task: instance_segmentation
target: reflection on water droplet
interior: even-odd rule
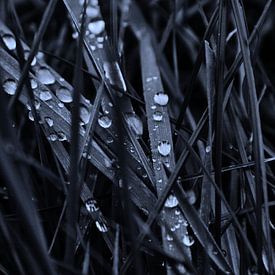
[[[66,141],[67,139],[67,137],[64,132],[59,131],[57,134],[59,142],[60,141]]]
[[[56,92],[56,96],[57,96],[59,100],[65,103],[71,103],[72,101],[72,96],[71,92],[68,88],[64,87],[60,87]]]
[[[206,153],[209,153],[211,150],[211,146],[206,146],[206,150],[205,148]]]
[[[114,140],[113,139],[111,136],[108,136],[106,142],[109,144],[113,143]]]
[[[80,116],[81,120],[85,123],[83,124],[87,124],[89,122],[90,116],[88,109],[85,107],[80,107]]]
[[[169,155],[169,154],[171,150],[171,144],[167,141],[163,141],[159,143],[158,147],[158,151],[162,156],[166,156]]]
[[[167,104],[169,100],[168,95],[162,92],[158,92],[160,93],[156,93],[154,96],[154,102],[159,105],[163,106],[167,105]]]
[[[47,67],[41,67],[36,74],[38,79],[42,84],[49,85],[55,83],[55,78],[53,74],[51,73]]]
[[[110,127],[112,124],[112,120],[106,115],[102,115],[104,116],[100,116],[98,119],[98,123],[101,127],[106,129]]]
[[[28,116],[28,118],[32,121],[34,121],[34,117],[31,111],[29,111]]]
[[[170,208],[176,207],[178,205],[178,201],[177,199],[174,195],[170,194],[166,200],[165,203],[165,207]]]
[[[191,247],[194,243],[195,242],[193,238],[192,237],[188,235],[184,235],[183,240],[182,240],[184,245],[188,247]]]
[[[108,230],[107,226],[103,223],[98,221],[96,221],[96,226],[100,232],[107,232]]]
[[[136,114],[132,113],[133,114],[127,114],[126,117],[126,121],[130,129],[132,129],[135,134],[139,136],[141,136],[143,133],[143,124],[141,120]]]
[[[172,241],[173,239],[173,237],[168,234],[167,235],[166,237],[168,241]]]
[[[6,79],[8,80],[4,81],[3,86],[4,91],[8,94],[10,95],[14,95],[16,91],[17,86],[16,82],[12,79]]]
[[[49,127],[52,127],[54,124],[53,118],[52,120],[50,117],[45,117],[45,121]]]
[[[104,62],[103,65],[103,67],[106,79],[108,79],[111,85],[123,90],[124,91],[126,91],[126,85],[123,78],[121,71],[117,62],[111,62],[113,63],[108,62]]]
[[[9,34],[4,34],[2,37],[4,43],[6,47],[10,50],[15,50],[16,48],[16,41],[13,35]]]
[[[103,32],[105,28],[105,22],[102,20],[97,20],[99,21],[94,21],[89,23],[88,26],[89,31],[93,34],[96,35],[97,35]]]
[[[39,98],[43,101],[47,101],[52,99],[52,94],[48,91],[41,91],[39,95]]]
[[[88,212],[95,212],[99,210],[99,209],[96,204],[96,201],[91,199],[89,199],[89,200],[85,202],[85,206]]]
[[[153,120],[155,121],[159,121],[157,122],[162,121],[163,117],[163,114],[159,111],[155,111],[153,114]]]
[[[35,79],[31,79],[31,81],[30,81],[32,89],[36,89],[38,86],[38,85]]]

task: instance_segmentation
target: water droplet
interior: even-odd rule
[[[191,247],[194,243],[195,242],[193,238],[192,237],[188,235],[184,235],[183,240],[182,240],[184,245],[188,247]]]
[[[65,103],[71,103],[73,99],[72,100],[72,95],[70,90],[68,88],[64,87],[60,87],[56,92],[56,95],[59,100]]]
[[[196,201],[196,195],[194,191],[192,190],[188,190],[190,191],[186,192],[186,196],[189,203],[189,204],[193,205]]]
[[[58,139],[60,141],[66,141],[67,139],[67,137],[64,132],[60,131],[57,133]]]
[[[89,23],[88,26],[89,31],[93,34],[96,35],[97,35],[103,32],[105,28],[105,22],[102,20],[97,20],[99,21],[94,21]]]
[[[32,121],[34,121],[34,117],[31,111],[29,111],[28,116],[28,118]]]
[[[31,81],[30,81],[32,89],[36,89],[38,86],[37,81],[35,79],[31,79]]]
[[[159,105],[163,106],[167,105],[167,104],[169,100],[169,99],[168,95],[162,92],[159,92],[155,94],[154,97],[154,102]]]
[[[39,95],[39,98],[43,101],[47,101],[52,99],[52,94],[48,91],[41,91]]]
[[[205,147],[207,148],[205,149],[206,153],[210,153],[211,149],[211,145],[210,147],[209,145]]]
[[[154,121],[158,121],[158,122],[162,121],[163,118],[163,114],[159,111],[155,111],[153,114],[153,119]]]
[[[163,141],[159,143],[158,148],[158,152],[163,156],[168,156],[171,150],[171,144],[167,141]]]
[[[168,241],[172,241],[173,239],[173,237],[168,234],[167,235],[166,237]]]
[[[45,121],[49,127],[52,127],[54,124],[53,118],[52,120],[50,117],[45,117]]]
[[[177,199],[174,195],[170,194],[166,200],[165,203],[165,207],[170,208],[176,207],[178,205],[178,201]]]
[[[34,101],[35,109],[38,110],[39,110],[41,106],[41,103],[37,100]]]
[[[50,134],[48,139],[51,141],[53,141],[53,142],[57,140],[58,138],[56,134]]]
[[[175,227],[171,227],[171,231],[174,232],[175,232],[176,228]]]
[[[107,232],[108,230],[107,226],[103,223],[98,221],[96,221],[96,226],[100,232]]]
[[[141,136],[143,133],[143,124],[141,120],[136,114],[133,113],[131,114],[126,115],[126,121],[130,129],[132,129],[135,134],[139,136]]]
[[[8,80],[4,81],[3,86],[4,91],[8,94],[10,95],[14,95],[16,91],[17,86],[16,82],[12,79],[6,79]]]
[[[114,143],[112,142],[114,141],[113,138],[111,136],[108,136],[106,141],[107,143],[108,144]]]
[[[113,63],[108,62],[104,62],[103,64],[103,68],[105,73],[106,80],[107,78],[112,86],[113,84],[113,86],[123,90],[124,91],[126,91],[126,85],[122,75],[121,71],[117,62],[111,62]]]
[[[88,17],[93,18],[97,17],[99,14],[99,9],[96,7],[88,6],[86,10],[86,13]]]
[[[105,128],[109,128],[112,124],[112,120],[106,115],[102,115],[104,116],[100,116],[98,119],[98,123],[101,127],[107,129]]]
[[[24,59],[27,60],[29,56],[30,51],[29,50],[25,50],[27,51],[24,51]],[[35,66],[37,61],[36,57],[34,57],[31,63],[31,66]]]
[[[96,201],[91,199],[90,199],[85,202],[85,206],[88,212],[95,212],[99,210],[99,209],[96,204]]]
[[[90,114],[87,108],[85,107],[80,107],[80,116],[81,120],[85,123],[83,124],[87,124],[88,123],[90,118]]]
[[[181,213],[179,209],[176,209],[175,211],[175,215],[180,215],[180,213]]]
[[[156,105],[152,105],[151,108],[153,110],[155,110],[157,108]]]
[[[51,73],[47,67],[41,67],[38,71],[36,75],[37,75],[38,80],[43,84],[48,85],[55,83],[55,78],[53,74]]]
[[[15,50],[16,48],[16,41],[13,35],[9,34],[4,34],[2,37],[4,43],[9,50]]]
[[[186,269],[184,265],[183,264],[179,264],[178,263],[177,268],[180,274],[190,274],[186,272]]]

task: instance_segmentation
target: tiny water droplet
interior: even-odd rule
[[[174,195],[170,194],[166,200],[165,203],[165,207],[170,208],[176,207],[178,205],[178,201],[177,199]]]
[[[30,81],[32,89],[36,89],[38,86],[37,81],[35,79],[31,79],[31,81]]]
[[[15,50],[16,48],[16,41],[13,35],[9,34],[4,34],[2,37],[4,43],[9,50]]]
[[[58,102],[58,106],[61,108],[65,107],[64,106],[64,103],[62,102]]]
[[[41,67],[36,74],[39,81],[43,84],[47,85],[54,84],[55,82],[55,78],[53,74],[51,73],[47,67]]]
[[[58,139],[60,141],[66,141],[67,139],[67,137],[64,132],[60,131],[57,133]]]
[[[141,136],[143,133],[143,124],[141,120],[136,114],[132,113],[133,114],[127,114],[126,117],[126,121],[130,129],[134,130],[133,131],[137,136]]]
[[[114,140],[113,139],[111,136],[108,136],[106,142],[109,144],[113,143]]]
[[[173,239],[173,237],[168,234],[167,235],[166,237],[168,241],[172,241]]]
[[[41,91],[39,95],[39,98],[43,101],[47,101],[52,99],[52,94],[48,91]]]
[[[71,103],[73,99],[72,100],[72,95],[70,90],[64,86],[65,87],[61,87],[56,91],[56,95],[59,100],[65,103]]]
[[[97,35],[103,32],[105,28],[105,22],[103,20],[99,20],[97,21],[93,21],[88,24],[88,28],[91,33],[95,35]]]
[[[196,199],[196,195],[194,191],[192,190],[188,190],[190,191],[186,192],[187,199],[189,203],[189,204],[193,205],[196,201],[197,197]]]
[[[152,105],[151,108],[153,110],[155,110],[157,108],[156,105]]]
[[[16,82],[12,79],[6,79],[8,80],[4,81],[3,86],[4,91],[8,94],[10,95],[14,95],[16,91],[17,86]]]
[[[31,111],[29,111],[28,116],[28,118],[32,121],[34,121],[34,117]]]
[[[171,148],[171,144],[167,141],[163,141],[159,143],[158,148],[158,152],[163,156],[168,156],[170,154]]]
[[[154,97],[154,102],[159,105],[164,106],[166,106],[169,100],[169,99],[168,95],[162,92],[159,92],[155,94]]]
[[[183,240],[182,240],[184,245],[188,247],[191,247],[194,243],[195,242],[193,238],[192,237],[188,235],[184,235]]]
[[[49,127],[52,127],[54,124],[53,118],[52,120],[50,117],[45,117],[45,121]]]
[[[98,123],[101,127],[106,129],[110,127],[112,124],[112,120],[106,115],[102,115],[104,116],[100,116],[98,119]]]
[[[158,121],[158,122],[162,121],[163,118],[163,114],[159,111],[155,111],[153,114],[153,119],[154,121]]]

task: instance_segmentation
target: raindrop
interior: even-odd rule
[[[158,121],[158,122],[162,121],[163,118],[163,114],[159,111],[155,111],[153,114],[153,119],[154,121]]]
[[[112,124],[112,120],[106,115],[102,115],[104,116],[100,116],[98,119],[98,123],[101,127],[106,129],[110,127]]]
[[[171,144],[167,141],[163,141],[159,143],[158,148],[158,152],[163,156],[168,156],[171,150]]]
[[[39,98],[43,101],[47,101],[52,99],[52,94],[48,91],[41,91],[39,95]]]
[[[207,148],[205,149],[206,153],[210,153],[211,149],[211,145],[210,147],[209,145],[205,147]]]
[[[15,81],[12,79],[7,79],[3,84],[3,88],[6,93],[10,95],[14,95],[16,91],[17,86]]]
[[[102,20],[97,20],[99,21],[94,21],[89,23],[88,26],[89,31],[93,34],[96,35],[97,35],[103,32],[105,28],[105,22]]]
[[[45,117],[45,121],[49,127],[52,127],[54,124],[53,118],[52,120],[50,117]]]
[[[84,107],[80,107],[80,116],[81,120],[85,123],[83,124],[87,124],[89,122],[90,116],[88,109]]]
[[[47,67],[42,67],[38,70],[37,75],[37,77],[39,81],[43,84],[48,85],[55,83],[55,78],[53,74],[51,73]]]
[[[184,245],[188,247],[191,247],[193,245],[195,241],[194,240],[191,236],[187,235],[186,234],[183,238],[183,240],[182,240]]]
[[[49,139],[48,137],[49,140],[54,142],[54,140],[55,142],[58,138],[56,134],[50,134]]]
[[[13,35],[9,34],[4,34],[2,37],[4,43],[9,50],[15,50],[16,48],[16,41]]]
[[[64,132],[59,131],[57,134],[58,136],[58,140],[61,141],[66,141],[67,139],[67,137]]]
[[[168,95],[162,92],[159,92],[155,94],[154,97],[154,102],[159,105],[163,106],[167,105],[167,104],[169,100]]]
[[[65,103],[71,103],[72,101],[72,95],[70,90],[64,86],[65,87],[61,87],[56,91],[56,95],[59,100]]]
[[[105,224],[101,223],[98,221],[96,221],[96,226],[100,232],[107,232],[108,230],[107,226]]]
[[[135,134],[139,136],[141,136],[143,133],[143,124],[141,120],[137,115],[133,113],[134,114],[130,114],[126,115],[126,121],[130,129],[132,129]]]
[[[165,207],[170,208],[176,207],[178,205],[178,201],[176,197],[174,195],[170,194],[165,202]]]

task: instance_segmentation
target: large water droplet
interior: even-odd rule
[[[4,43],[9,50],[15,50],[16,48],[16,41],[13,35],[9,34],[4,34],[2,37]]]
[[[39,98],[43,101],[47,101],[52,99],[52,94],[48,91],[41,91],[39,95]]]
[[[139,136],[141,136],[143,133],[143,124],[141,120],[136,114],[132,113],[133,114],[127,114],[126,117],[126,121],[130,129],[132,129],[135,134]]]
[[[178,205],[178,201],[177,199],[174,195],[170,194],[166,200],[165,203],[165,207],[170,208],[176,207]]]
[[[194,240],[191,236],[187,235],[184,235],[184,236],[182,240],[184,245],[188,247],[192,246],[193,245],[195,241]]]
[[[169,99],[168,95],[162,92],[159,92],[155,94],[154,97],[154,102],[159,105],[163,106],[167,105],[167,104],[169,100]]]
[[[8,94],[10,95],[14,95],[16,91],[17,86],[16,82],[12,79],[6,79],[8,80],[4,81],[3,86],[4,91]]]
[[[87,108],[85,107],[80,107],[80,116],[81,120],[85,123],[83,124],[87,124],[88,123],[90,118],[90,114]]]
[[[159,143],[158,147],[158,151],[162,156],[166,156],[169,155],[169,154],[171,150],[171,144],[167,141],[163,141]]]
[[[56,96],[57,96],[59,100],[65,103],[69,103],[72,102],[72,96],[71,92],[68,88],[64,87],[60,87],[56,92]]]
[[[43,84],[48,85],[55,83],[55,78],[53,74],[51,73],[47,67],[42,67],[38,70],[37,75],[37,77],[39,81]]]
[[[162,112],[158,111],[155,111],[153,114],[153,119],[154,121],[158,121],[158,122],[162,121],[163,117],[163,116]]]
[[[89,23],[88,26],[89,31],[93,34],[96,35],[97,35],[103,32],[105,28],[105,22],[102,20],[97,20],[99,21],[94,21]]]
[[[117,62],[111,62],[113,63],[108,62],[104,62],[103,64],[103,68],[105,73],[105,77],[109,80],[110,84],[124,91],[126,91],[126,85],[123,78],[121,71]]]
[[[107,129],[105,128],[109,128],[112,124],[112,120],[106,115],[102,115],[104,116],[100,116],[98,119],[98,123],[101,127]]]

